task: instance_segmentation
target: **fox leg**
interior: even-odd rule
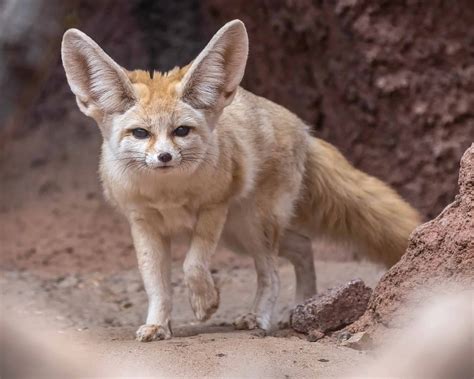
[[[255,265],[257,273],[257,290],[254,302],[250,312],[237,318],[234,322],[235,329],[252,329],[259,328],[268,331],[271,329],[272,314],[279,294],[280,285],[276,262],[277,257],[273,254],[257,254],[254,258]]]
[[[257,276],[257,290],[253,304],[249,313],[240,317],[235,320],[234,325],[237,329],[252,329],[259,328],[267,331],[271,330],[272,314],[279,294],[280,286],[279,276],[277,268],[277,256],[280,237],[279,230],[281,230],[277,223],[273,223],[266,218],[259,223],[260,227],[254,227],[258,231],[256,235],[249,239],[254,241],[253,246],[248,246],[248,252],[253,255]]]
[[[298,304],[316,294],[316,278],[311,241],[309,238],[292,231],[287,231],[282,239],[280,243],[280,255],[289,260],[294,265],[296,280],[296,290],[295,303]]]
[[[193,234],[189,251],[187,253],[183,267],[185,276],[185,282],[188,288],[190,303],[196,318],[201,321],[207,320],[217,310],[219,303],[219,293],[216,287],[209,268],[211,258],[215,251],[223,229],[227,214],[227,206],[221,205],[199,211]]]
[[[268,252],[254,255],[254,260],[257,273],[257,290],[254,302],[250,313],[244,315],[236,319],[234,324],[237,329],[254,329],[258,327],[267,331],[271,328],[271,323],[272,315],[277,299],[279,292],[279,277],[276,263],[277,255],[268,250]],[[311,243],[310,239],[294,232],[286,231],[280,242],[279,251],[281,255],[289,260],[295,266],[296,282],[296,292],[295,301],[298,303],[312,296],[316,293],[316,280],[314,264]]]
[[[280,286],[279,276],[277,268],[277,256],[273,254],[259,254],[254,258],[257,272],[257,276],[258,286],[261,290],[259,296],[256,297],[254,307],[257,318],[257,326],[265,330],[269,330],[271,326],[271,321],[274,308],[279,294]]]
[[[135,334],[138,341],[146,342],[171,338],[170,320],[172,307],[171,270],[170,244],[168,238],[161,236],[157,233],[156,226],[160,221],[157,214],[142,214],[138,215],[134,215],[130,220],[132,235],[137,255],[138,263],[148,298],[148,312],[145,324],[140,327]]]

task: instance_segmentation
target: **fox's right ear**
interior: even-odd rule
[[[136,100],[133,87],[124,70],[114,61],[87,35],[76,29],[70,29],[63,35],[62,46],[62,61],[71,90],[76,96],[78,105],[82,112],[98,121],[106,114],[122,113],[132,106]]]

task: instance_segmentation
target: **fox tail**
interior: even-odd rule
[[[420,217],[417,211],[401,198],[396,192],[383,182],[358,170],[351,165],[335,147],[319,139],[312,138],[308,155],[304,190],[297,210],[297,222],[312,238],[323,237],[336,241],[354,244],[372,260],[390,266],[397,262],[406,250],[410,234],[420,222]]]

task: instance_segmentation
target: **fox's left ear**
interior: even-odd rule
[[[248,54],[248,36],[243,22],[239,20],[234,20],[224,25],[214,36],[205,48],[193,62],[184,76],[179,89],[183,100],[195,108],[210,110],[218,112],[231,103],[237,89],[243,77]]]

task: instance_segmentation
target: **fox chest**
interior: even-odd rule
[[[183,236],[188,236],[193,229],[197,219],[196,212],[182,205],[173,205],[167,204],[164,206],[158,203],[159,204],[151,204],[151,208],[157,211],[160,215],[160,223],[159,228],[166,232],[169,236],[174,236],[178,235]]]

